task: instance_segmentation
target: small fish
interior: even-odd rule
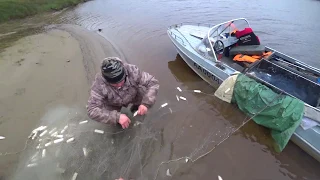
[[[46,149],[43,149],[42,152],[42,157],[43,159],[46,155]]]
[[[88,154],[88,152],[86,148],[84,146],[83,150],[84,156],[87,156]]]
[[[220,180],[223,180],[221,176],[218,175],[218,179]]]
[[[50,136],[56,129],[57,128],[53,128],[53,129],[49,131]]]
[[[83,121],[79,122],[79,124],[83,124],[88,123],[88,120]]]
[[[48,131],[46,130],[42,132],[39,136],[40,137],[44,136]]]
[[[169,108],[169,109],[172,115],[173,112],[171,108]]]
[[[47,128],[47,126],[41,126],[37,128],[32,131],[34,133],[38,131],[41,131]]]
[[[75,140],[73,139],[75,138],[71,138],[69,139],[65,142],[69,143]]]
[[[76,179],[78,175],[79,174],[75,172],[74,175],[73,175],[71,180],[76,180]]]
[[[32,138],[32,137],[34,134],[32,131],[28,137],[28,139]]]
[[[95,133],[104,134],[104,131],[96,129],[94,131]]]
[[[51,145],[52,143],[53,142],[49,142],[45,144],[45,147],[47,147]]]
[[[0,136],[0,140],[2,140],[6,138],[4,136]]]
[[[37,131],[33,134],[32,139],[33,140],[36,138],[38,131]]]
[[[37,163],[30,163],[32,164],[28,164],[27,167],[33,167],[37,166]]]
[[[57,131],[53,133],[52,132],[51,136],[54,137],[59,134],[58,133]]]
[[[177,87],[177,90],[181,92],[183,91],[179,88],[181,87]]]
[[[63,138],[65,136],[61,135],[56,135],[57,138]]]
[[[66,130],[68,127],[68,125],[66,125],[61,131],[60,133],[63,134]]]
[[[36,149],[40,149],[41,148],[40,143],[36,148]]]
[[[138,112],[137,110],[133,115],[133,117],[137,116]]]
[[[177,101],[179,101],[179,98],[176,94]]]
[[[227,93],[230,91],[230,88],[229,88],[224,92]]]
[[[64,139],[62,137],[61,139],[57,139],[52,142],[56,144],[62,142]]]
[[[168,176],[172,177],[172,176],[169,169],[167,169],[166,174]]]
[[[186,157],[185,162],[188,163],[189,159],[187,158]]]
[[[133,126],[137,126],[141,124],[144,124],[139,121],[136,121],[133,125]]]
[[[196,93],[201,93],[201,91],[199,90],[192,90]]]
[[[46,129],[48,127],[46,126],[42,126],[40,127],[39,127],[38,131],[41,131]]]
[[[31,161],[32,160],[36,159],[39,154],[39,151],[38,151],[31,157]]]
[[[184,98],[186,97],[180,96],[180,100],[181,99],[185,101],[188,99]]]
[[[167,106],[168,104],[169,103],[165,103],[161,105],[162,108]]]

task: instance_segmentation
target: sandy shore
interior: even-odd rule
[[[119,56],[117,50],[107,41],[96,33],[88,31],[76,26],[64,25],[44,33],[26,37],[19,40],[13,46],[5,49],[0,55],[0,136],[4,136],[5,140],[0,140],[0,153],[9,152],[14,152],[23,149],[28,136],[33,129],[38,125],[41,118],[49,108],[62,105],[69,107],[79,107],[83,110],[87,101],[89,88],[103,58],[109,56]],[[19,154],[14,154],[0,157],[0,178],[5,177],[12,172],[19,158]]]

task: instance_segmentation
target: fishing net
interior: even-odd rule
[[[146,117],[137,116],[128,130],[123,130],[118,126],[105,125],[88,119],[84,108],[57,107],[48,111],[41,120],[38,128],[34,130],[27,142],[26,148],[21,155],[17,170],[11,179],[44,179],[48,180],[67,179],[77,180],[86,179],[97,179],[112,180],[121,177],[125,179],[174,179],[175,175],[184,167],[188,166],[199,159],[203,158],[248,120],[232,105],[223,103],[213,96],[196,91],[182,92],[177,91],[178,96],[172,96],[172,100],[160,105],[155,105]],[[234,112],[239,115],[232,114]]]

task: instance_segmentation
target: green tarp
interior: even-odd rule
[[[276,151],[281,152],[284,148],[290,139],[292,135],[300,123],[303,115],[304,109],[304,104],[301,100],[291,97],[287,95],[280,95],[276,93],[269,88],[242,74],[239,74],[235,84],[232,101],[237,104],[240,110],[241,110],[251,117],[253,117],[253,120],[258,124],[271,129],[272,136],[276,143],[275,147]]]

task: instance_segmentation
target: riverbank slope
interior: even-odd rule
[[[118,54],[111,44],[95,32],[91,32],[77,26],[67,25],[63,25],[39,34],[25,37],[15,42],[13,46],[5,49],[0,55],[0,129],[1,135],[6,138],[0,142],[0,153],[11,152],[17,152],[23,148],[30,132],[38,125],[41,118],[49,109],[59,106],[74,107],[78,107],[84,111],[92,81],[95,75],[98,71],[101,60],[108,56],[118,56]],[[0,157],[0,179],[7,176],[12,173],[16,166],[19,159],[19,154],[13,154]]]
[[[13,19],[22,18],[39,13],[49,11],[55,11],[60,10],[67,7],[74,6],[82,2],[85,2],[89,0],[2,0],[0,3],[0,22],[2,22]]]

